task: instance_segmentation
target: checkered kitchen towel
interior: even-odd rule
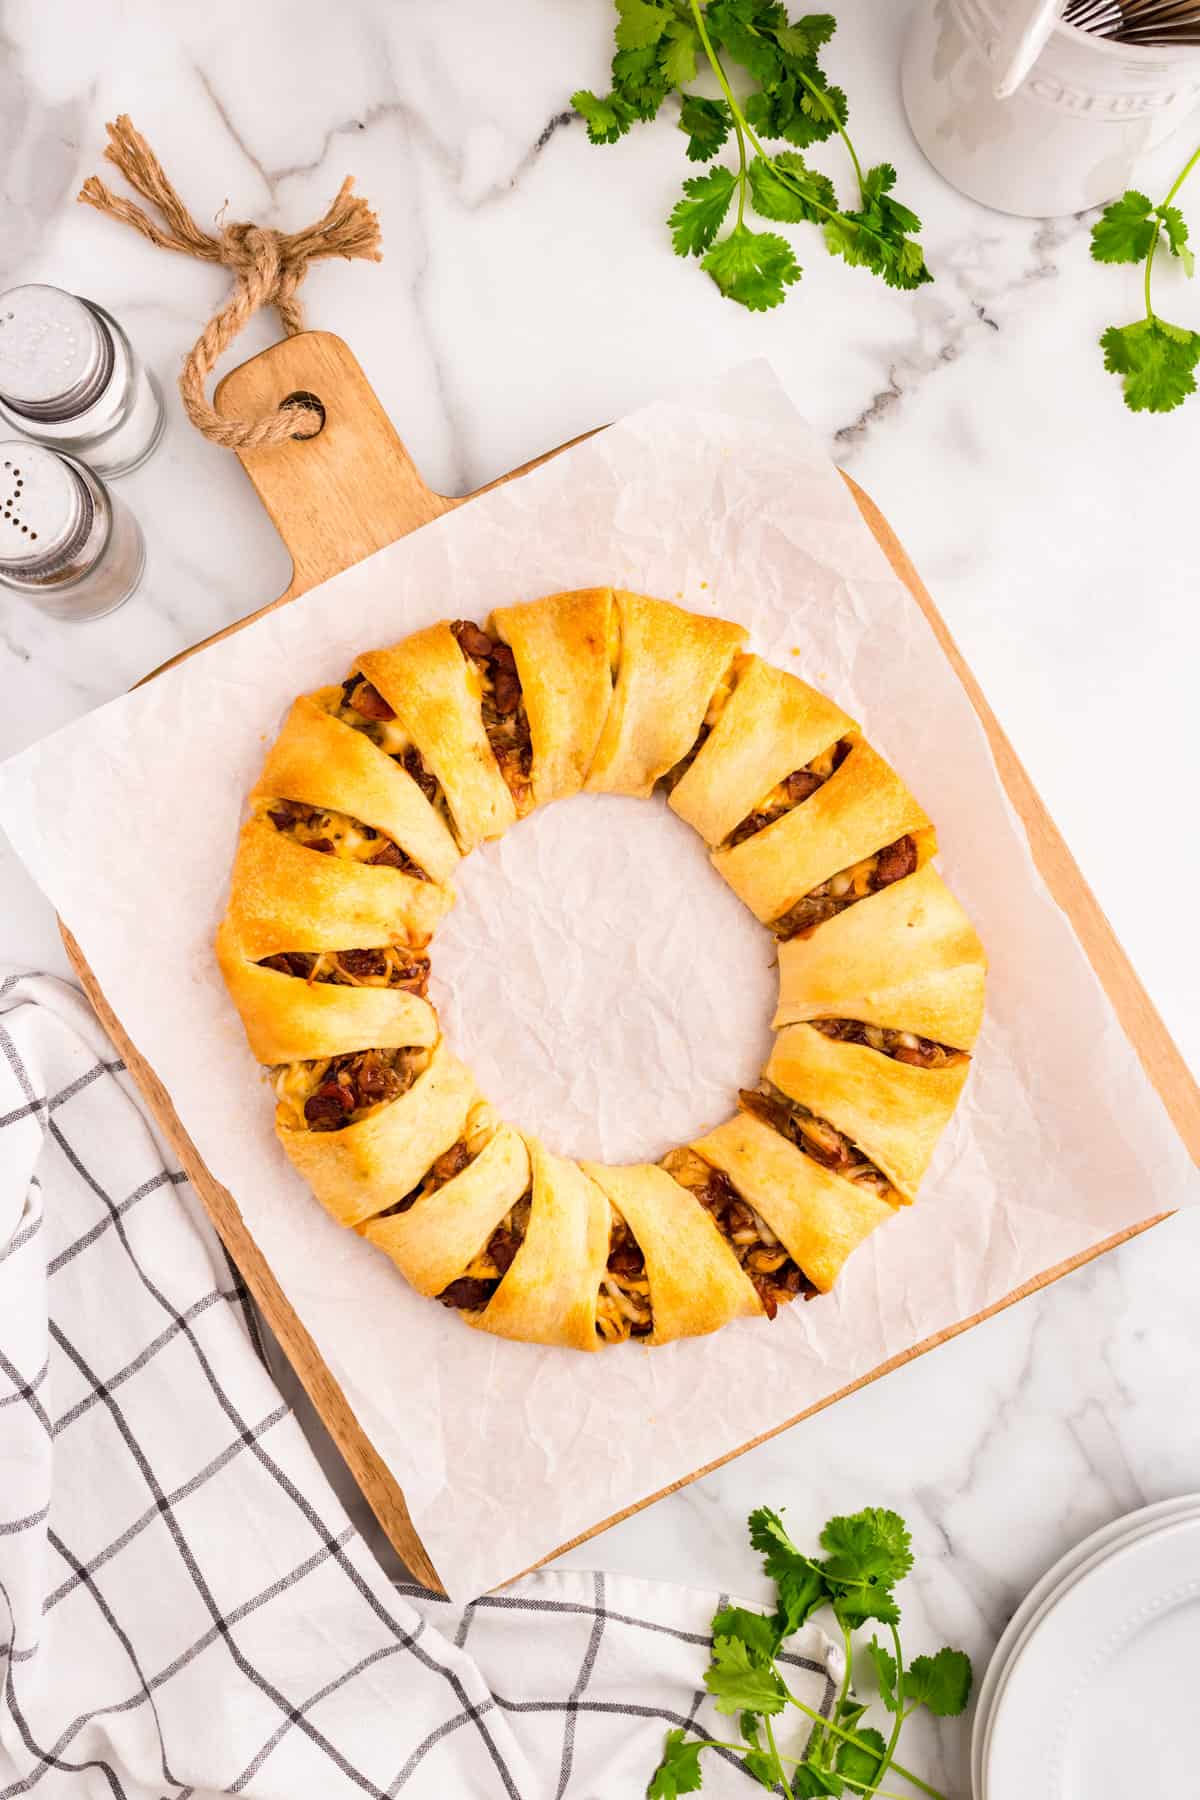
[[[542,1573],[459,1611],[416,1588],[391,1585],[339,1503],[265,1365],[247,1296],[182,1174],[164,1158],[120,1064],[81,995],[53,978],[0,974],[0,1720],[0,1800],[19,1794],[149,1800],[234,1793],[302,1800],[352,1795],[533,1800],[622,1800],[642,1794],[670,1724],[725,1737],[700,1685],[715,1595],[576,1572]],[[815,1705],[827,1704],[832,1690],[816,1635],[811,1659],[796,1658],[795,1680]],[[759,1792],[726,1756],[711,1751],[705,1790],[717,1796]]]

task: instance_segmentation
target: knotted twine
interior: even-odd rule
[[[314,435],[322,425],[322,415],[302,404],[283,405],[255,421],[236,421],[221,416],[206,398],[206,383],[219,358],[257,310],[273,303],[288,337],[304,330],[304,314],[296,293],[312,261],[333,256],[382,260],[378,220],[364,199],[351,193],[353,178],[348,176],[323,218],[302,231],[289,234],[248,222],[224,224],[217,236],[201,230],[185,206],[150,147],[125,114],[106,127],[110,140],[104,153],[137,192],[157,208],[162,224],[133,202],[110,191],[96,175],[86,180],[77,199],[133,227],[157,246],[225,266],[233,272],[237,284],[224,306],[210,321],[185,361],[178,385],[188,418],[210,441],[237,450],[258,448]]]

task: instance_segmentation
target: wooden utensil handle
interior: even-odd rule
[[[307,332],[276,345],[230,372],[218,386],[214,403],[224,415],[250,418],[283,404],[292,396],[315,397],[324,413],[324,426],[315,437],[239,453],[241,462],[293,558],[293,579],[281,599],[291,600],[457,505],[427,487],[349,348],[340,338],[324,332]]]

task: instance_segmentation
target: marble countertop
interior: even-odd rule
[[[1194,674],[1200,643],[1191,542],[1200,400],[1161,420],[1128,415],[1094,345],[1102,326],[1137,312],[1136,277],[1089,264],[1087,217],[1031,222],[986,212],[953,192],[924,164],[903,123],[895,75],[905,8],[843,0],[829,66],[848,89],[863,144],[900,164],[904,198],[922,214],[934,286],[901,295],[828,259],[809,233],[796,239],[806,277],[774,315],[746,315],[672,254],[662,222],[688,169],[669,118],[604,151],[589,146],[565,96],[605,80],[612,0],[513,0],[504,8],[407,0],[149,6],[149,0],[101,0],[73,12],[70,32],[32,0],[0,7],[0,283],[51,280],[100,301],[120,318],[169,393],[169,430],[156,457],[120,485],[145,526],[150,560],[142,591],[119,613],[86,627],[54,624],[11,597],[0,597],[0,754],[7,754],[128,687],[151,667],[276,595],[289,579],[283,550],[233,456],[207,445],[185,422],[172,388],[182,355],[226,288],[221,272],[159,251],[72,201],[84,176],[100,167],[104,120],[129,111],[202,221],[228,201],[231,215],[296,228],[319,215],[348,171],[381,215],[385,262],[319,265],[303,290],[310,322],[346,336],[432,486],[459,493],[708,369],[766,354],[800,406],[896,527],[1178,1042],[1200,1063],[1200,961],[1193,922],[1200,844],[1192,824],[1197,756]],[[1200,1438],[1188,1430],[1200,1369],[1194,1296],[1200,1217],[1176,1219],[640,1515],[565,1560],[746,1592],[756,1589],[741,1522],[753,1503],[785,1504],[798,1534],[863,1503],[896,1505],[912,1523],[920,1556],[909,1599],[912,1642],[936,1633],[983,1657],[1034,1577],[1079,1535],[1142,1501],[1200,1487]],[[49,908],[0,841],[0,958],[67,972]],[[927,1746],[921,1767],[966,1791],[966,1732],[956,1724]],[[258,319],[237,347],[248,356],[277,335],[274,319]],[[1181,158],[1169,143],[1145,171],[1152,192]]]

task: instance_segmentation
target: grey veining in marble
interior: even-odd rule
[[[432,484],[460,492],[709,368],[766,353],[818,430],[892,519],[1174,1033],[1200,1061],[1200,960],[1194,923],[1200,856],[1194,824],[1197,765],[1194,494],[1200,399],[1164,420],[1128,415],[1094,345],[1101,328],[1137,315],[1136,273],[1089,263],[1087,217],[1037,223],[990,214],[950,191],[923,162],[904,126],[895,76],[905,7],[843,0],[829,65],[851,94],[853,128],[870,158],[897,162],[904,196],[922,215],[935,286],[900,295],[828,259],[810,234],[796,237],[806,276],[774,315],[745,315],[671,253],[663,222],[688,168],[670,119],[595,150],[566,105],[572,88],[605,80],[612,1],[351,0],[334,9],[311,0],[99,1],[65,11],[42,0],[5,0],[0,6],[0,282],[51,280],[97,298],[120,317],[170,394],[182,355],[225,289],[221,272],[164,254],[72,202],[83,177],[100,167],[104,119],[130,111],[201,220],[228,213],[294,229],[320,213],[348,171],[381,214],[386,256],[381,266],[322,264],[304,289],[311,322],[345,335]],[[897,1505],[913,1522],[921,1555],[909,1602],[915,1624],[984,1653],[1022,1592],[1074,1537],[1142,1500],[1200,1486],[1194,1397],[1200,1373],[1193,1290],[1200,1222],[1177,1220],[733,1464],[570,1558],[753,1593],[741,1519],[753,1503],[785,1504],[800,1534],[833,1510],[875,1501]],[[0,754],[118,693],[162,660],[274,596],[287,582],[286,557],[234,459],[199,440],[172,399],[164,447],[121,487],[145,525],[151,559],[143,592],[116,616],[86,627],[59,626],[0,596]],[[0,957],[63,968],[48,908],[0,844]],[[955,1792],[965,1788],[965,1734],[951,1726],[928,1754]],[[1168,269],[1160,284],[1163,311],[1200,323],[1200,303]],[[1169,143],[1145,172],[1150,192],[1163,189],[1186,151]],[[276,334],[264,317],[238,347],[250,356]]]

